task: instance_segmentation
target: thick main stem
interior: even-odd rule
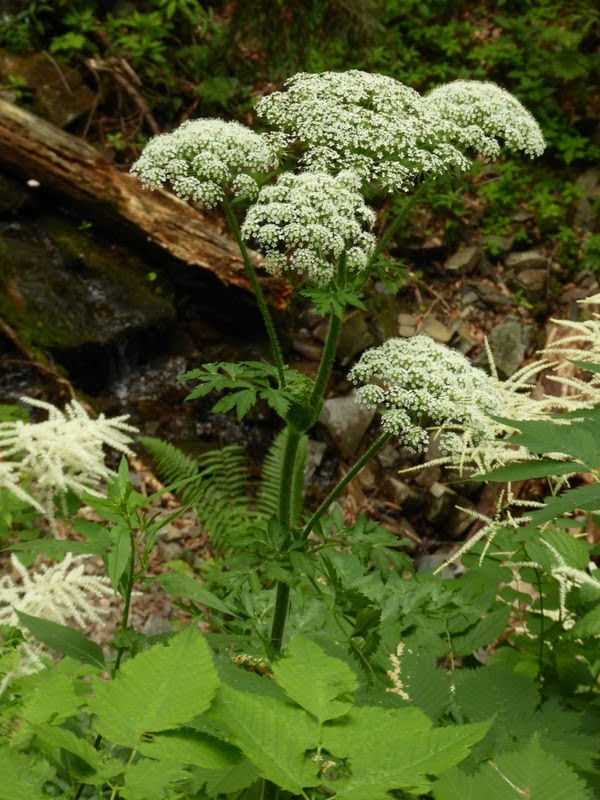
[[[302,434],[288,427],[286,445],[282,469],[279,503],[279,520],[282,534],[281,551],[287,551],[292,539],[292,498],[296,458],[299,443]],[[289,601],[289,585],[280,580],[277,585],[275,605],[270,638],[271,646],[279,652],[281,648],[288,611]]]
[[[281,387],[285,386],[285,373],[282,352],[272,319],[265,300],[263,292],[257,277],[255,269],[244,242],[237,222],[228,201],[224,199],[223,207],[229,225],[238,246],[251,284],[256,298],[260,313],[264,323],[270,343],[273,357]]]

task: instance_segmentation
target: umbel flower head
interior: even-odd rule
[[[368,231],[375,221],[374,212],[366,205],[360,192],[360,179],[354,172],[346,170],[335,176],[323,172],[283,173],[274,185],[262,187],[256,203],[249,210],[242,228],[242,235],[247,240],[255,241],[266,254],[265,266],[271,272],[277,274],[287,268],[303,273],[314,283],[327,284],[333,278],[336,264],[344,252],[348,271],[359,271],[365,267],[375,246],[375,238]]]
[[[257,134],[237,122],[227,122],[217,119],[199,119],[186,122],[172,132],[159,135],[149,141],[138,160],[132,166],[132,173],[139,176],[145,185],[151,188],[170,187],[175,194],[184,200],[197,202],[209,208],[213,207],[230,195],[253,199],[258,191],[258,185],[253,174],[269,172],[278,166],[278,136]]]
[[[510,148],[520,150],[531,156],[540,155],[544,149],[544,141],[539,127],[529,112],[511,95],[494,84],[469,81],[458,81],[436,89],[425,97],[390,77],[352,70],[343,73],[327,72],[316,74],[300,73],[288,80],[283,89],[261,99],[257,106],[257,113],[277,129],[286,133],[306,150],[302,161],[307,168],[334,172],[348,168],[355,170],[366,181],[377,181],[385,189],[406,191],[422,176],[439,174],[456,169],[465,170],[471,165],[465,151],[470,151],[488,158],[498,156],[501,140]]]
[[[102,413],[97,419],[92,419],[77,401],[73,400],[61,411],[51,404],[39,400],[23,397],[21,401],[48,411],[48,420],[37,423],[24,422],[20,420],[0,423],[0,485],[12,492],[17,474],[23,479],[32,479],[40,493],[47,513],[51,516],[52,498],[54,494],[64,495],[70,490],[79,495],[85,491],[95,493],[98,482],[112,474],[104,462],[104,446],[106,445],[126,454],[132,455],[129,445],[131,441],[130,433],[137,432],[134,427],[126,423],[127,415],[106,419]],[[31,503],[40,510],[40,503],[35,501]],[[30,496],[16,493],[22,500]]]
[[[354,383],[366,383],[357,389],[357,401],[362,404],[382,407],[381,417],[384,430],[399,437],[403,445],[414,452],[421,452],[427,445],[429,438],[425,428],[433,425],[438,426],[459,425],[468,420],[470,428],[479,429],[479,435],[484,435],[487,427],[487,414],[500,414],[503,409],[502,399],[491,377],[476,367],[460,353],[436,342],[428,336],[418,335],[410,338],[394,338],[377,347],[367,350],[351,370],[348,377]]]

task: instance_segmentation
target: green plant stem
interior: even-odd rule
[[[389,440],[392,434],[388,433],[384,433],[376,440],[338,483],[327,496],[313,515],[302,531],[301,538],[306,539],[318,521],[351,481]]]
[[[316,379],[312,390],[309,402],[314,409],[320,407],[333,366],[342,323],[342,317],[331,314],[328,329],[323,349]]]
[[[279,522],[281,527],[282,537],[281,551],[287,550],[292,540],[292,533],[291,504],[292,500],[294,467],[299,443],[302,434],[288,427],[288,433],[282,468],[279,503]],[[282,640],[288,613],[290,588],[287,583],[280,580],[277,584],[275,605],[270,638],[271,645],[277,652],[281,650]]]
[[[124,634],[128,628],[128,624],[131,602],[131,597],[135,580],[135,538],[133,530],[131,528],[129,532],[130,538],[130,560],[127,578],[127,584],[124,596],[124,606],[121,621],[121,630]],[[117,657],[112,672],[113,678],[119,669],[123,653],[125,652],[126,647],[120,647],[117,652]]]
[[[223,208],[229,225],[239,249],[251,284],[256,298],[260,313],[264,323],[270,343],[273,357],[281,387],[285,387],[285,374],[283,356],[275,328],[261,287],[253,264],[229,202],[226,198],[223,202]]]

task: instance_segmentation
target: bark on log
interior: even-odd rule
[[[81,211],[82,215],[120,232],[130,239],[142,240],[173,258],[190,266],[208,270],[224,284],[250,290],[238,249],[226,238],[216,232],[213,224],[199,212],[165,190],[149,191],[144,189],[138,179],[117,169],[91,145],[18,106],[0,99],[0,165],[27,180],[36,179],[44,189],[61,197]],[[263,275],[259,278],[268,297],[279,306],[285,293],[282,282]]]

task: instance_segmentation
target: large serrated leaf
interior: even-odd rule
[[[54,725],[45,724],[33,726],[33,729],[37,737],[47,746],[51,748],[61,748],[77,756],[96,770],[100,764],[101,756],[99,750],[93,747],[93,745],[80,736],[65,728]]]
[[[47,800],[47,795],[41,791],[45,782],[53,777],[54,771],[48,763],[8,748],[0,748],[0,800]]]
[[[152,740],[139,743],[138,752],[150,758],[192,765],[203,768],[213,770],[229,769],[238,763],[242,757],[240,752],[230,745],[206,734],[187,729],[153,735]]]
[[[146,759],[142,759],[127,766],[124,777],[124,785],[119,788],[119,795],[126,800],[164,800],[169,796],[165,791],[170,784],[176,783],[189,777],[188,773],[179,765],[162,762],[156,762]]]
[[[316,750],[319,744],[319,726],[304,710],[276,698],[239,692],[227,686],[222,686],[209,713],[227,727],[231,739],[244,753],[259,771],[262,776],[287,791],[298,795],[304,787],[319,785],[320,779],[316,776],[318,765],[307,757],[307,751]]]
[[[143,733],[163,731],[182,725],[207,709],[220,682],[208,647],[202,636],[191,626],[171,639],[168,646],[155,646],[125,663],[112,681],[104,683],[98,680],[95,684],[95,697],[90,702],[90,711],[97,716],[96,727],[100,735],[115,743],[135,749]]]
[[[16,708],[16,713],[30,724],[35,725],[50,722],[57,724],[76,714],[78,710],[86,701],[86,695],[89,688],[86,682],[77,679],[91,669],[83,666],[66,657],[57,665],[32,674],[19,679],[19,693],[23,698],[20,705]]]
[[[316,717],[321,722],[344,715],[350,710],[352,703],[350,699],[338,699],[343,695],[348,695],[356,690],[358,683],[356,676],[350,667],[342,661],[327,655],[320,647],[301,634],[297,634],[287,648],[283,659],[273,665],[272,669],[278,684],[287,694],[293,700]]]
[[[473,775],[468,775],[456,768],[441,778],[433,787],[433,793],[436,800],[516,800],[523,797],[529,800],[591,800],[592,794],[582,779],[561,760],[543,750],[535,737],[527,746],[518,751],[504,753],[494,757]]]
[[[345,759],[352,774],[333,781],[323,780],[329,788],[337,792],[335,800],[369,800],[385,796],[385,791],[402,790],[425,792],[430,781],[428,776],[440,774],[466,758],[472,746],[484,737],[489,727],[487,723],[432,729],[430,720],[416,708],[390,709],[362,707],[354,709],[344,721],[326,724],[323,729],[323,746],[331,753],[332,759]]]

